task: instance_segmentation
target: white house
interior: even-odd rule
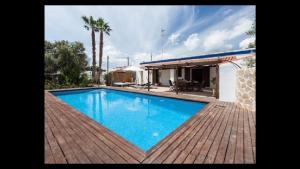
[[[222,101],[235,101],[235,77],[236,70],[246,66],[243,64],[246,58],[255,57],[256,55],[256,51],[255,47],[250,49],[240,50],[223,52],[221,53],[214,53],[197,56],[188,57],[172,59],[168,59],[148,62],[143,62],[139,64],[146,70],[139,72],[137,76],[137,80],[139,84],[148,83],[148,68],[149,70],[149,81],[153,84],[158,84],[162,86],[169,86],[169,79],[173,82],[176,81],[176,70],[178,70],[177,77],[189,81],[197,81],[204,84],[204,87],[213,88],[212,79],[216,77],[216,84],[217,98]]]

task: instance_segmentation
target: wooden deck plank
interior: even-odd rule
[[[44,138],[45,148],[44,152],[45,160],[45,164],[55,164],[54,156],[53,155],[50,147],[49,142],[46,136]]]
[[[222,115],[224,110],[224,108],[220,108],[218,111],[218,113],[214,119],[209,123],[208,122],[207,126],[203,132],[203,135],[201,131],[201,137],[199,139],[197,138],[196,144],[192,149],[192,150],[188,155],[184,161],[183,163],[194,163],[195,160],[197,156],[203,145],[209,136],[211,132],[215,126],[218,120]]]
[[[63,128],[73,139],[77,144],[83,151],[87,156],[88,159],[93,163],[103,163],[103,161],[100,156],[97,155],[93,150],[93,146],[90,142],[86,142],[87,140],[81,137],[80,137],[79,133],[80,133],[77,128],[73,128],[73,126],[62,116],[58,116],[55,114],[59,111],[54,112],[50,113],[49,114],[54,122],[58,124],[61,129]]]
[[[81,139],[88,145],[89,149],[93,150],[96,155],[100,158],[103,163],[115,163],[114,160],[107,154],[112,154],[112,151],[108,151],[106,152],[100,147],[104,145],[102,145],[98,146],[97,142],[90,134],[86,129],[87,128],[83,128],[81,124],[76,123],[75,120],[77,118],[70,118],[65,114],[69,114],[68,113],[64,113],[61,111],[57,111],[57,115],[64,119],[65,123],[64,124],[65,128],[67,126],[69,126],[77,133],[79,138]],[[62,107],[57,106],[58,110],[64,110],[60,108]],[[124,161],[125,163],[125,160]]]
[[[56,164],[63,164],[67,163],[67,160],[66,160],[64,155],[59,145],[59,144],[53,134],[50,130],[47,123],[46,125],[45,123],[45,137],[46,135],[48,142],[49,140],[49,145]]]
[[[68,163],[92,163],[92,161],[89,156],[84,150],[83,147],[85,147],[85,144],[76,138],[75,133],[69,130],[70,129],[65,129],[60,123],[54,116],[52,113],[53,109],[52,111],[51,108],[48,108],[48,113],[44,116],[53,122],[49,124],[53,124],[52,126],[55,130],[55,132],[53,132],[57,134],[57,140],[59,141],[62,148],[67,158],[67,159],[71,161]]]
[[[238,107],[236,107],[235,111],[236,111],[234,120],[232,129],[231,131],[228,145],[225,157],[225,159],[224,163],[234,163],[234,159],[236,146],[237,140],[237,132],[238,122],[239,114],[240,114],[239,112],[240,108]]]
[[[256,126],[256,112],[248,110],[249,112],[249,114],[250,112],[254,123],[254,126]]]
[[[56,127],[55,127],[50,119],[47,118],[49,118],[48,115],[45,115],[45,121],[46,119],[45,128],[45,134],[48,139],[50,147],[51,147],[52,153],[54,157],[55,161],[56,164],[65,163],[69,163],[77,161],[78,159],[71,154],[68,153],[69,151],[68,145],[65,144],[65,141],[61,134],[57,131]],[[68,154],[69,161],[68,162],[64,154]]]
[[[180,137],[180,132],[185,132],[185,130],[186,130],[197,122],[199,117],[200,118],[203,119],[208,114],[204,113],[198,113],[200,114],[196,114],[195,117],[192,118],[188,120],[185,124],[186,125],[182,125],[174,131],[167,136],[166,139],[163,140],[154,147],[147,152],[147,155],[152,155],[152,153],[156,151],[162,147],[169,142],[171,142],[168,140],[176,140],[179,135]],[[200,111],[203,112],[209,111],[215,107],[215,104],[213,103],[210,103]]]
[[[221,142],[222,136],[224,135],[226,127],[228,124],[229,119],[231,114],[232,114],[233,105],[232,103],[228,103],[228,106],[224,112],[225,114],[226,112],[226,116],[220,128],[214,141],[213,142],[211,147],[205,159],[204,163],[209,164],[213,163],[215,159],[217,152]]]
[[[123,150],[126,145],[123,144],[117,140],[114,140],[111,138],[108,137],[113,137],[107,131],[107,130],[103,128],[95,122],[97,126],[96,127],[94,123],[91,127],[91,125],[89,125],[91,121],[86,121],[89,120],[87,117],[78,112],[74,109],[65,104],[61,105],[61,107],[69,108],[68,109],[69,114],[73,116],[74,119],[76,119],[80,120],[81,125],[87,126],[86,127],[87,129],[94,133],[96,137],[105,143],[110,149],[115,151],[124,159],[131,163],[136,163],[139,161],[130,156],[131,154]],[[139,152],[133,152],[136,153],[132,156],[136,156],[138,155],[137,153]],[[143,156],[138,156],[138,158],[143,159]],[[111,139],[115,142],[113,142],[110,140]],[[81,116],[82,118],[77,118]],[[124,160],[120,161],[119,162],[119,163],[123,161]],[[123,149],[121,148],[119,147],[123,147]],[[116,142],[117,144],[113,143]],[[128,146],[127,149],[129,149]]]
[[[221,109],[221,114],[215,125],[210,133],[208,137],[197,154],[196,158],[194,162],[195,163],[204,163],[205,158],[206,158],[207,153],[208,153],[213,142],[220,127],[226,116],[226,112],[228,108],[226,105],[226,108],[222,110]]]
[[[170,147],[168,152],[167,150],[158,158],[160,159],[155,161],[155,162],[160,163],[163,161],[163,163],[172,163],[180,153],[181,151],[185,149],[185,148],[188,144],[192,137],[194,137],[201,128],[202,126],[198,124],[201,123],[200,120],[196,127],[194,127],[194,129],[185,133],[189,134],[180,142],[179,139],[174,142],[173,144],[174,150]],[[165,159],[167,160],[164,160]]]
[[[192,128],[198,124],[198,122],[202,121],[206,119],[206,116],[208,116],[210,111],[206,112],[208,113],[200,113],[199,116],[197,115],[187,123],[184,124],[186,125],[182,125],[182,128],[181,128],[174,133],[174,135],[170,135],[170,137],[166,139],[159,145],[157,147],[152,153],[146,154],[148,155],[146,159],[146,160],[143,161],[143,163],[151,163],[165,150],[180,137],[185,136]],[[214,108],[214,105],[212,104],[209,105],[208,104],[205,110],[209,110]]]
[[[206,126],[204,125],[210,122],[208,120],[212,118],[209,118],[214,116],[209,116],[209,114],[213,114],[213,113],[217,114],[218,113],[213,110],[212,110],[207,113],[208,115],[206,119],[199,123],[202,123],[201,125],[199,124],[198,125],[195,131],[196,132],[191,133],[179,146],[176,150],[172,152],[172,153],[165,161],[165,163],[171,163],[169,162],[178,163],[182,163],[185,159],[187,155],[192,149],[193,145],[195,141],[191,141],[196,137],[199,137],[199,132],[201,132],[201,128],[203,131],[204,129],[202,128]],[[215,105],[222,105],[222,103],[218,104]],[[220,108],[216,108],[215,110],[219,109]],[[174,159],[171,157],[175,157]]]
[[[221,164],[224,162],[225,157],[228,144],[230,136],[230,135],[232,128],[234,119],[236,112],[235,113],[236,106],[234,106],[230,115],[229,120],[224,133],[222,137],[222,139],[217,152],[214,163]]]
[[[215,126],[211,132],[209,136],[205,142],[204,144],[199,151],[199,152],[194,162],[195,163],[204,163],[205,160],[208,155],[209,152],[211,148],[213,143],[218,143],[217,139],[216,141],[217,134],[222,128],[220,127],[224,126],[225,123],[226,125],[226,121],[230,113],[228,112],[231,108],[230,103],[226,104],[226,107],[222,113],[222,117],[220,117]],[[221,135],[224,133],[218,133]]]
[[[194,116],[188,120],[147,152],[142,151],[130,143],[103,126],[102,126],[87,116],[79,112],[70,106],[46,91],[45,94],[45,164],[60,163],[245,163],[250,164],[255,163],[255,159],[256,147],[255,142],[256,136],[255,113],[238,107],[234,104],[229,102],[211,101],[207,106]],[[187,96],[174,96],[173,97],[196,101],[202,101],[195,97],[191,99]],[[159,96],[164,94],[158,93],[152,94]],[[173,95],[168,94],[171,98]]]
[[[113,150],[119,152],[117,153],[125,159],[129,161],[127,162],[136,163],[139,161],[133,159],[133,158],[121,149],[120,148],[119,146],[123,144],[119,144],[118,146],[113,144],[114,143],[110,141],[105,137],[103,136],[104,132],[107,132],[102,130],[99,133],[99,131],[97,132],[96,130],[96,137],[97,137],[101,140],[106,143],[108,143],[108,147],[109,147]],[[82,122],[81,124],[85,125],[89,129],[92,131],[94,130],[94,128],[87,125],[90,123],[86,122]],[[60,105],[61,107],[66,106],[68,106],[70,114],[73,114],[70,112],[74,112],[78,113],[73,109],[72,109],[67,105],[63,104],[65,105]],[[80,113],[76,114],[78,116],[73,118],[75,118],[82,119],[77,117],[81,115],[81,113],[79,114]],[[119,160],[121,161],[117,161],[120,163],[125,163],[124,160]],[[58,106],[57,104],[56,107]]]
[[[244,151],[245,149],[244,153],[244,157],[245,159],[244,163],[250,164],[254,163],[254,160],[252,147],[250,131],[249,118],[248,120],[249,116],[249,112],[247,110],[243,110],[245,111],[244,118]]]
[[[237,131],[237,139],[235,155],[234,162],[235,163],[241,164],[244,163],[244,109],[242,108],[240,108],[239,115]]]
[[[254,161],[256,162],[256,129],[254,120],[253,119],[255,118],[252,118],[253,113],[248,110],[247,109],[248,113],[248,117],[250,129],[251,142],[252,146],[253,156]]]
[[[98,138],[96,133],[95,135],[95,131],[89,128],[89,126],[85,123],[81,121],[70,113],[65,113],[66,116],[68,116],[68,118],[73,120],[74,124],[78,125],[80,127],[81,131],[87,134],[87,137],[91,139],[101,150],[98,150],[102,153],[104,152],[108,155],[103,154],[103,156],[107,156],[105,158],[105,162],[112,163],[116,162],[119,163],[126,163],[126,160],[121,157],[115,150],[111,149],[110,148],[105,142],[101,140],[99,136]],[[128,161],[132,163],[135,161]]]

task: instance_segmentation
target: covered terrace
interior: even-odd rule
[[[246,50],[235,51],[227,52],[210,54],[190,57],[170,59],[161,60],[148,62],[143,62],[139,64],[142,66],[147,69],[148,75],[148,84],[149,84],[150,83],[149,78],[149,72],[150,70],[154,71],[157,70],[174,69],[175,71],[175,79],[174,77],[175,85],[175,91],[177,95],[179,91],[179,84],[178,73],[181,68],[188,69],[202,68],[209,67],[214,67],[215,73],[214,71],[215,79],[215,97],[219,99],[219,81],[220,77],[219,69],[219,65],[226,62],[227,63],[232,63],[235,67],[240,68],[242,67],[240,65],[233,62],[242,58],[243,59],[250,57],[253,57],[255,54],[255,49],[248,49]],[[190,75],[184,75],[186,76],[188,80],[192,80],[189,76],[191,76],[191,72]],[[149,92],[150,90],[150,86],[148,85],[148,90]]]

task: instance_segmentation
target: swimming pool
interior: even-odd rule
[[[72,107],[91,118],[103,126],[109,129],[121,137],[134,145],[144,151],[147,151],[186,121],[203,108],[207,103],[196,102],[178,99],[148,95],[144,94],[108,89],[89,89],[85,90],[78,90],[53,92],[51,93]]]

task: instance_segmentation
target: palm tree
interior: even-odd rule
[[[82,18],[85,24],[84,26],[87,30],[91,29],[92,43],[92,55],[93,53],[92,58],[93,58],[92,63],[93,68],[92,73],[92,77],[95,82],[96,74],[95,75],[96,67],[96,50],[95,39],[96,23],[96,19],[95,21],[91,15],[89,18],[85,16],[82,16]]]
[[[100,83],[102,67],[102,63],[103,49],[103,33],[104,33],[109,36],[110,35],[110,31],[112,30],[108,24],[108,23],[105,22],[103,18],[99,18],[96,22],[96,31],[99,31],[100,32],[99,51],[99,70],[98,74],[99,74],[98,78],[99,82]]]

